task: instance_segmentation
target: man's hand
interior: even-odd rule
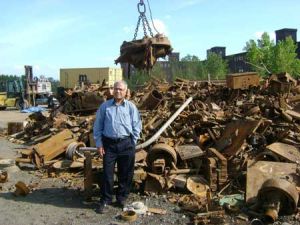
[[[97,150],[101,158],[102,156],[103,158],[103,156],[105,153],[105,151],[103,147],[98,147]]]

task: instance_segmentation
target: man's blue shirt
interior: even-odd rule
[[[140,134],[142,127],[140,116],[138,111],[135,105],[131,102],[125,99],[120,105],[116,104],[114,98],[102,103],[97,111],[96,118],[94,125],[93,131],[94,137],[96,143],[96,147],[103,147],[102,138],[103,136],[111,138],[122,138],[132,136],[134,143],[136,144]]]

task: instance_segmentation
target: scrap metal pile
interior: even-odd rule
[[[96,111],[100,104],[112,95],[111,90],[106,84],[105,79],[102,84],[94,84],[82,85],[81,87],[77,87],[72,90],[62,90],[63,92],[59,94],[58,98],[59,98],[60,106],[61,107],[57,110],[66,114],[73,113],[79,113],[83,112],[84,113],[88,112],[90,113]]]
[[[297,212],[300,186],[300,152],[300,88],[295,80],[287,74],[281,74],[272,77],[261,86],[242,90],[235,87],[227,87],[204,82],[197,82],[178,79],[171,85],[153,80],[141,90],[132,93],[131,98],[138,106],[143,122],[143,132],[137,148],[134,182],[136,188],[142,189],[147,193],[163,193],[169,190],[179,190],[180,195],[175,194],[168,199],[179,204],[193,214],[195,224],[212,223],[223,219],[224,212],[220,205],[228,211],[237,213],[246,205],[246,214],[272,222],[276,221],[279,214],[293,214]],[[22,140],[43,141],[21,152],[22,156],[16,161],[34,163],[37,167],[50,166],[59,167],[66,161],[64,157],[68,158],[68,166],[85,168],[85,189],[91,192],[92,184],[100,181],[94,178],[102,168],[102,161],[94,152],[80,152],[80,147],[93,146],[92,127],[95,115],[82,117],[55,112],[46,118],[34,113],[22,134],[14,135]],[[188,191],[189,195],[182,195]],[[154,142],[148,142],[152,138]]]

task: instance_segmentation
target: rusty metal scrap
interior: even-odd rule
[[[181,201],[191,202],[186,209],[215,210],[212,199],[228,194],[245,193],[245,201],[248,205],[258,201],[264,201],[259,197],[261,188],[268,179],[287,178],[296,188],[300,187],[299,177],[300,117],[300,95],[295,82],[286,76],[276,78],[281,82],[292,85],[291,91],[278,94],[273,92],[271,84],[254,88],[233,90],[223,85],[217,84],[176,79],[172,85],[154,80],[145,85],[143,89],[131,92],[131,99],[139,108],[143,124],[143,128],[139,145],[146,143],[136,153],[134,180],[135,188],[144,188],[145,193],[163,193],[172,190],[177,190],[201,195],[201,200],[194,200],[185,198]],[[85,188],[90,192],[93,183],[97,183],[99,179],[94,175],[102,170],[102,160],[91,150],[93,146],[91,137],[95,113],[88,110],[86,117],[80,114],[68,115],[58,111],[52,111],[48,117],[41,114],[32,114],[27,124],[22,132],[13,136],[17,139],[31,143],[35,147],[20,151],[21,156],[19,162],[35,163],[42,158],[47,161],[62,160],[67,149],[70,160],[85,160]],[[54,157],[46,158],[52,151],[47,142],[53,142],[55,136],[66,129],[70,139],[58,141],[62,146]],[[79,146],[89,146],[90,156],[79,151]],[[37,146],[48,146],[42,153],[38,150]],[[205,177],[201,180],[193,179],[191,177]],[[157,137],[150,139],[158,133]],[[202,217],[197,217],[199,222]],[[76,144],[70,143],[76,140]]]
[[[22,181],[18,181],[15,185],[16,189],[14,193],[12,193],[16,196],[25,196],[29,194],[30,190],[28,186],[23,182]]]
[[[7,171],[4,171],[0,170],[0,183],[4,183],[7,182],[8,178],[8,174]]]
[[[158,34],[153,37],[145,37],[139,40],[135,40],[128,42],[124,41],[120,49],[120,55],[115,61],[115,63],[127,63],[132,65],[136,68],[141,69],[146,69],[148,70],[152,68],[158,58],[167,56],[171,53],[172,49],[169,39],[161,34]]]
[[[58,98],[60,106],[53,111],[55,112],[61,112],[67,114],[77,114],[81,113],[86,114],[90,114],[96,111],[100,104],[106,100],[112,97],[112,89],[106,85],[105,81],[101,84],[83,84],[79,87],[75,87],[74,89],[68,89],[63,92]]]

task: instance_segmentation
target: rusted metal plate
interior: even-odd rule
[[[293,182],[298,186],[300,185],[300,181],[299,177],[296,172],[297,168],[297,164],[291,163],[274,162],[264,161],[253,161],[249,160],[247,166],[247,171],[246,194],[246,202],[251,202],[255,201],[258,194],[258,192],[265,181],[272,178],[285,178]]]
[[[76,139],[74,139],[73,134],[70,130],[66,129],[65,129],[42,143],[36,144],[33,148],[38,155],[38,156],[44,160],[41,161],[45,162],[51,160],[61,154],[65,152],[68,145],[73,142],[76,142]]]
[[[262,120],[239,120],[231,122],[227,125],[221,137],[216,143],[216,149],[217,149],[222,152],[222,154],[229,156],[235,155],[239,149],[240,149],[244,142],[247,137],[254,132],[259,127],[262,122]]]
[[[291,162],[296,163],[297,161],[300,162],[300,153],[298,148],[292,145],[287,144],[278,142],[277,142],[270,145],[266,146],[266,149],[278,155],[282,158],[288,162]]]
[[[179,155],[182,160],[185,160],[201,156],[205,154],[205,153],[199,146],[195,145],[179,145],[181,146],[176,146],[175,149]]]

